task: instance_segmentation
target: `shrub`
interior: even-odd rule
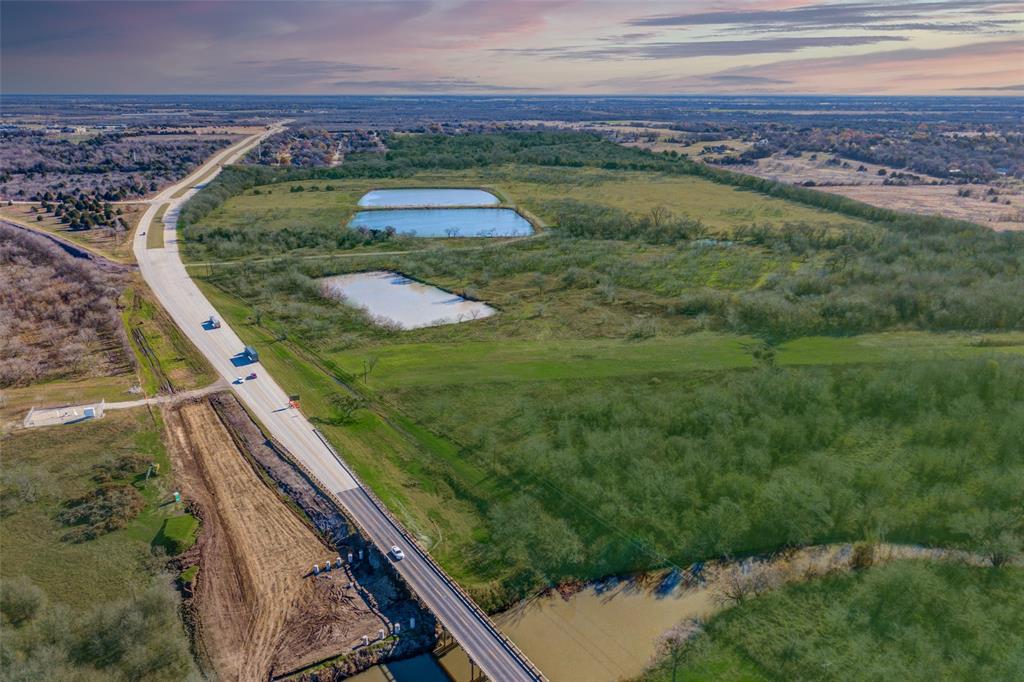
[[[20,576],[16,578],[0,582],[0,612],[6,621],[14,625],[21,625],[33,619],[45,604],[45,596],[41,589],[37,586],[26,576]]]
[[[146,501],[136,488],[126,484],[114,484],[100,487],[83,496],[65,502],[63,510],[58,513],[57,518],[63,525],[78,526],[65,534],[64,539],[71,542],[80,542],[87,541],[106,533],[123,528],[142,511]]]
[[[102,484],[118,480],[123,480],[145,472],[151,463],[151,459],[135,455],[123,455],[113,460],[92,466],[94,482]]]

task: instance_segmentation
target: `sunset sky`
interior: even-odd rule
[[[17,2],[0,2],[0,86],[5,93],[240,93],[296,94],[409,93],[716,93],[949,94],[1024,95],[1024,3],[991,0],[818,2],[799,0],[700,0],[668,2],[635,0],[401,0],[312,2],[304,0],[252,1]]]

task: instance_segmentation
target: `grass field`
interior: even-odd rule
[[[166,518],[181,513],[181,505],[167,504],[171,493],[170,466],[161,437],[162,425],[157,414],[144,408],[110,412],[101,420],[72,425],[18,431],[3,437],[4,518],[0,549],[4,557],[0,571],[4,580],[26,574],[54,600],[78,609],[83,609],[122,597],[149,584],[163,562],[151,556],[150,547]],[[80,496],[95,488],[94,467],[123,455],[138,455],[159,465],[159,474],[144,482],[141,476],[133,482],[145,500],[145,508],[127,527],[79,544],[60,539],[67,529],[54,518],[63,501]]]
[[[663,662],[643,677],[644,682],[745,680],[750,682],[804,679],[851,680],[899,679],[904,680],[967,679],[1012,680],[1024,677],[1024,570],[1017,568],[991,569],[907,561],[793,586],[751,600],[716,616],[685,650],[674,678],[670,662]]]
[[[143,391],[151,396],[159,392],[166,382],[178,390],[187,390],[201,387],[212,383],[216,377],[206,360],[152,299],[144,285],[138,284],[126,289],[122,295],[122,315],[132,348],[135,354]]]
[[[466,554],[464,540],[481,531],[478,513],[471,504],[458,498],[445,482],[449,469],[459,470],[470,480],[483,480],[487,474],[458,459],[456,448],[406,419],[387,410],[359,409],[350,423],[333,424],[332,398],[343,393],[330,370],[314,356],[292,342],[278,340],[279,336],[270,330],[253,324],[250,309],[236,299],[200,281],[203,291],[244,341],[260,349],[261,362],[288,393],[300,395],[302,410],[339,449],[361,477],[377,492],[462,584],[480,590],[502,575],[498,568],[480,563],[475,553]]]
[[[5,667],[19,679],[119,679],[180,680],[197,676],[178,611],[181,602],[164,573],[167,557],[151,545],[167,518],[183,514],[182,505],[173,503],[170,465],[162,439],[163,426],[158,414],[144,408],[107,413],[102,420],[16,432],[2,437],[0,471],[2,506],[0,541],[0,608]],[[62,519],[74,501],[135,498],[123,524],[88,540],[80,533],[91,521],[67,526]],[[126,510],[118,501],[108,510],[119,515]],[[147,476],[150,463],[160,468]],[[99,510],[89,512],[96,521]]]
[[[195,543],[199,529],[199,521],[189,513],[166,518],[161,529],[155,538],[152,544],[164,547],[169,555],[175,556],[190,549]]]
[[[43,221],[36,221],[37,214],[31,211],[32,206],[27,204],[0,207],[0,217],[43,231],[59,236],[71,242],[115,261],[127,263],[133,261],[132,250],[132,239],[139,220],[146,209],[147,204],[121,204],[116,207],[124,211],[123,219],[132,227],[127,233],[121,233],[102,228],[73,232],[51,214],[44,214]]]
[[[483,187],[492,190],[505,199],[504,205],[516,207],[544,221],[551,217],[550,203],[560,200],[573,199],[633,212],[662,206],[678,216],[699,219],[715,234],[727,234],[736,227],[749,224],[778,225],[803,222],[843,228],[861,227],[862,223],[846,217],[692,177],[663,175],[649,172],[611,171],[590,168],[554,169],[513,166],[465,171],[421,172],[410,178],[336,181],[326,180],[281,183],[257,187],[227,201],[224,206],[206,219],[194,235],[221,229],[246,232],[251,238],[252,253],[273,253],[259,246],[258,235],[286,231],[314,231],[341,228],[357,209],[356,201],[370,189],[392,187]],[[194,242],[186,245],[185,255],[192,260],[210,260],[241,255],[207,252]],[[302,187],[307,191],[293,192],[292,187]]]
[[[175,485],[164,445],[161,415],[147,408],[108,411],[102,419],[35,429],[17,429],[28,408],[106,400],[110,402],[137,398],[140,379],[155,393],[156,376],[173,376],[180,386],[192,386],[210,377],[205,362],[127,275],[109,280],[91,313],[105,316],[120,337],[119,322],[141,333],[133,351],[147,350],[152,361],[138,373],[119,337],[115,345],[94,351],[92,359],[65,351],[54,361],[55,372],[71,362],[90,361],[96,375],[74,380],[48,381],[6,390],[0,396],[0,453],[0,622],[4,667],[20,679],[126,679],[181,680],[196,674],[178,611],[181,602],[165,572],[168,556],[154,542],[169,517],[194,527],[195,521],[170,497]],[[73,294],[44,301],[53,319],[72,319],[83,305]],[[39,260],[30,271],[40,280],[65,276],[74,281],[87,276],[76,270],[69,277],[52,268],[57,261]],[[127,353],[124,362],[99,364],[115,351]],[[52,322],[38,323],[38,334],[53,333]]]
[[[367,358],[376,358],[376,363],[365,383],[376,390],[386,391],[411,387],[490,382],[586,379],[617,377],[671,375],[683,372],[713,371],[753,367],[757,364],[750,351],[759,345],[753,337],[701,332],[689,335],[637,340],[592,339],[535,341],[512,339],[490,342],[468,342],[455,345],[440,343],[404,343],[325,354],[350,375],[362,375]],[[776,363],[783,366],[879,363],[931,359],[956,359],[991,356],[993,352],[1024,356],[1024,334],[978,335],[905,332],[844,337],[807,337],[779,345]],[[984,345],[984,338],[994,338],[1007,345],[991,347]]]

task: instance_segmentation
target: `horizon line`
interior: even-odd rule
[[[217,96],[222,97],[276,97],[280,98],[295,97],[476,97],[480,96],[537,98],[544,97],[654,98],[663,97],[724,97],[737,98],[757,96],[795,97],[894,98],[980,97],[997,98],[1024,98],[1024,86],[1019,88],[988,90],[988,94],[958,94],[953,91],[944,91],[933,94],[901,94],[897,93],[879,94],[817,93],[813,92],[797,93],[758,92],[742,93],[687,92],[669,93],[543,93],[534,91],[512,92],[504,90],[482,90],[478,92],[428,92],[300,93],[245,93],[201,92],[136,93],[71,92],[28,92],[6,93],[0,91],[0,97],[189,97]],[[965,88],[964,92],[986,92],[986,88]]]

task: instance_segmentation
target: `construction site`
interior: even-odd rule
[[[395,574],[388,561],[357,533],[335,507],[278,446],[264,436],[232,394],[222,393],[164,409],[170,454],[182,492],[203,524],[197,545],[176,560],[177,568],[193,578],[185,587],[185,611],[195,653],[202,666],[223,679],[341,679],[378,662],[428,651],[436,640],[435,621]]]

